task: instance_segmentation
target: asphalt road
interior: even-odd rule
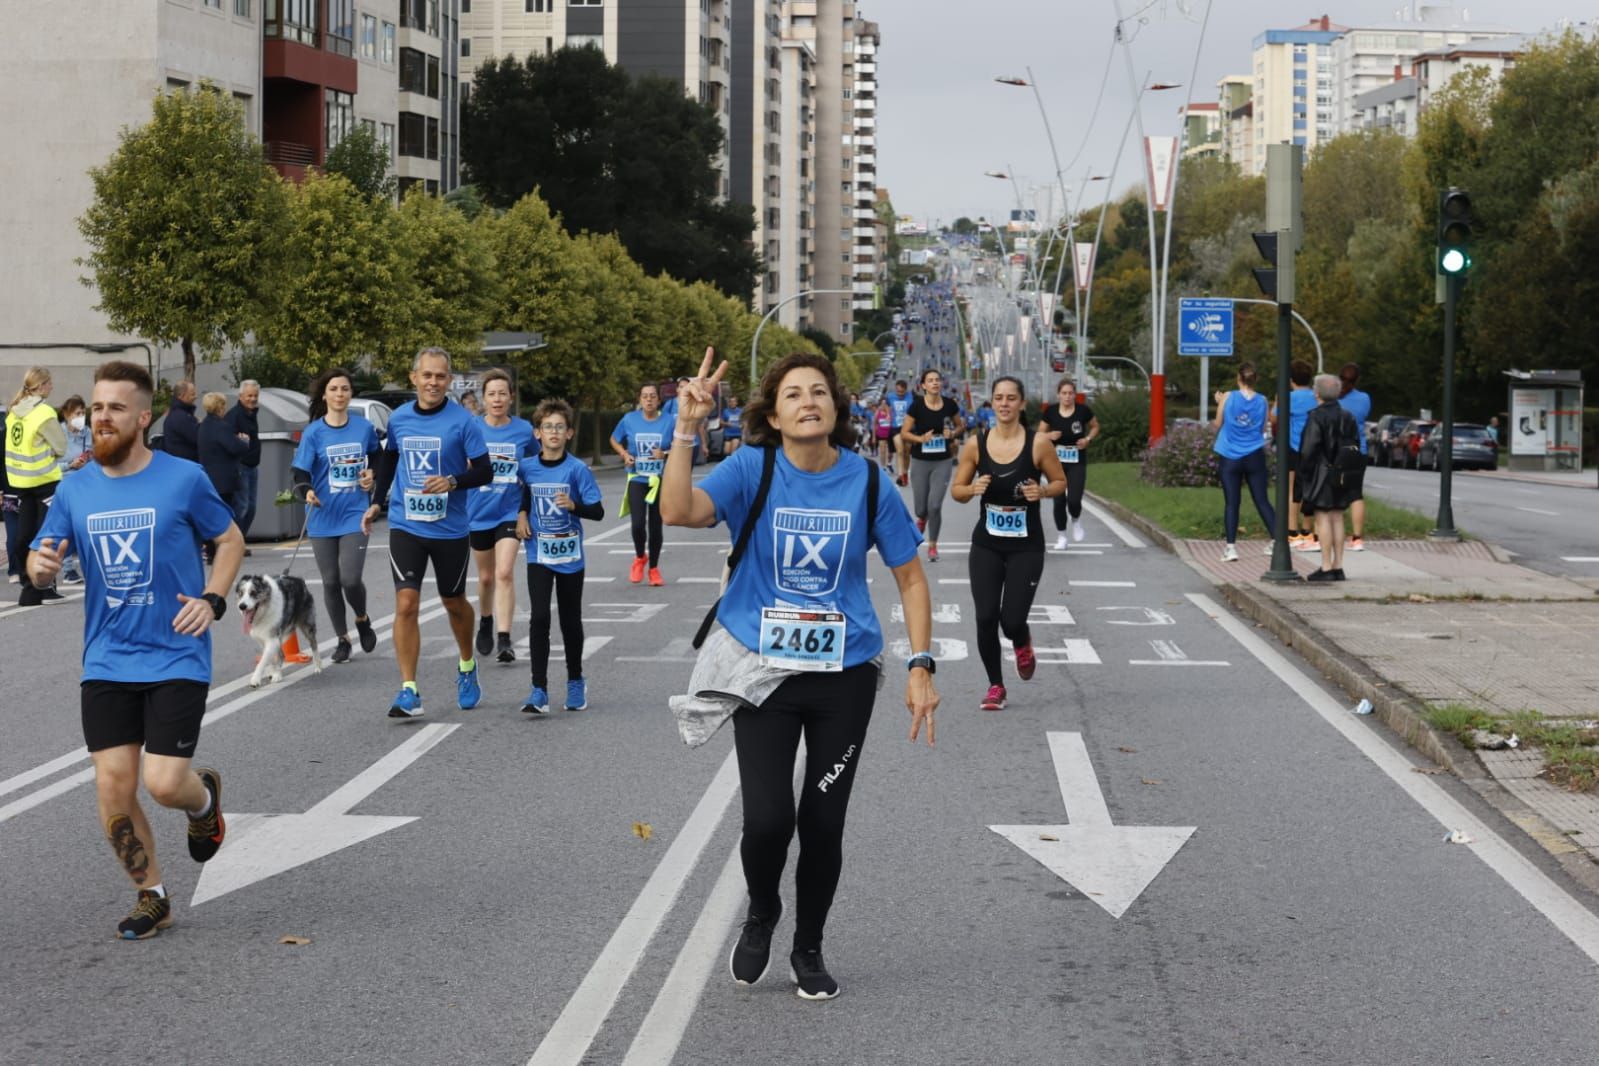
[[[1518,563],[1558,576],[1599,577],[1599,490],[1524,482],[1458,470],[1452,480],[1452,510],[1456,527],[1514,553]],[[1437,515],[1440,478],[1438,473],[1368,467],[1365,477],[1365,492],[1371,496],[1433,517]]]
[[[628,536],[613,518],[591,536],[586,609],[592,710],[532,720],[517,711],[528,687],[526,664],[485,667],[483,705],[460,712],[451,699],[452,646],[434,600],[425,601],[422,723],[384,717],[396,680],[390,644],[317,676],[300,667],[257,696],[241,685],[253,651],[230,614],[216,639],[216,688],[199,758],[224,770],[231,838],[203,877],[183,852],[181,814],[153,815],[178,924],[151,942],[117,942],[112,929],[133,899],[98,829],[75,712],[80,611],[69,604],[0,617],[8,741],[0,749],[0,884],[6,887],[0,1057],[5,1063],[875,1063],[1591,1063],[1599,1032],[1593,1005],[1599,921],[1563,877],[1453,781],[1411,772],[1413,757],[1223,609],[1211,588],[1174,558],[1126,542],[1097,517],[1072,553],[1050,555],[1033,616],[1043,665],[1029,684],[1010,678],[1010,708],[983,714],[963,544],[974,513],[950,502],[942,562],[931,565],[943,704],[937,748],[908,743],[901,667],[889,661],[853,802],[845,868],[825,950],[845,994],[830,1004],[798,1001],[781,964],[754,990],[733,986],[724,962],[743,904],[730,732],[691,752],[681,744],[665,702],[690,676],[686,639],[712,596],[726,541],[723,531],[669,531],[662,589],[627,584]],[[902,639],[891,575],[874,563],[874,596],[891,638]],[[379,550],[367,569],[380,624],[392,601]],[[257,548],[253,563],[264,570],[283,554]],[[610,510],[620,479],[601,479]],[[1477,843],[1442,842],[1457,827]]]

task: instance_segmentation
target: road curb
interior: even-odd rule
[[[1351,697],[1370,700],[1376,716],[1412,748],[1461,780],[1588,890],[1599,895],[1599,865],[1558,827],[1499,783],[1475,754],[1452,736],[1435,731],[1425,717],[1425,705],[1403,689],[1379,680],[1375,672],[1289,608],[1252,589],[1221,581],[1195,564],[1186,545],[1144,517],[1113,501],[1094,495],[1095,502],[1209,579],[1238,612],[1268,631]]]

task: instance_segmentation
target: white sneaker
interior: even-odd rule
[[[1071,539],[1076,542],[1082,542],[1085,538],[1085,530],[1081,517],[1071,521],[1070,530]]]
[[[1268,541],[1264,549],[1263,554],[1269,557],[1274,554],[1274,541]]]
[[[1225,545],[1221,558],[1226,562],[1237,561],[1239,557],[1236,546],[1230,543]]]
[[[1058,534],[1054,546],[1054,550],[1059,551],[1064,551],[1067,547],[1068,539],[1065,531]]]

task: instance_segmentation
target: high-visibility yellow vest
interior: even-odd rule
[[[5,426],[5,444],[4,459],[8,482],[14,488],[32,488],[61,480],[61,474],[56,456],[38,431],[48,421],[56,418],[56,411],[46,403],[41,402],[19,418],[15,413],[7,415]]]

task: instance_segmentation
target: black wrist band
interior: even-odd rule
[[[222,618],[225,613],[227,605],[225,598],[219,594],[206,592],[202,594],[201,598],[209,604],[213,611],[214,616],[214,620]]]

